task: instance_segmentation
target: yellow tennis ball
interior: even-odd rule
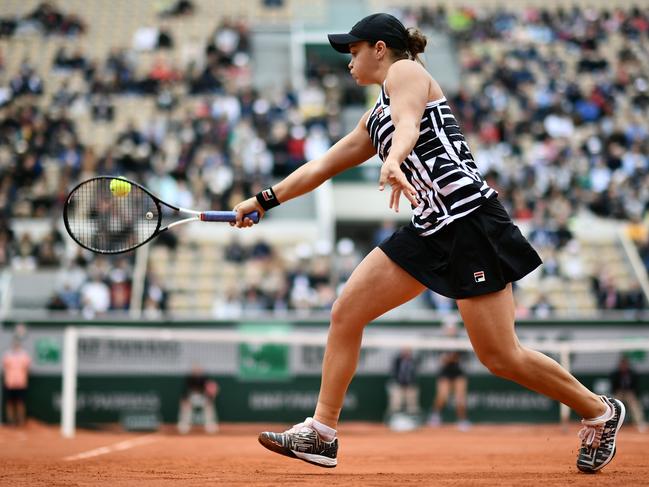
[[[129,194],[131,190],[131,184],[125,180],[119,179],[112,179],[110,183],[110,190],[114,196],[123,197]]]

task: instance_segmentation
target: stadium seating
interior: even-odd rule
[[[573,39],[565,29],[566,21],[557,21],[562,2],[544,2],[550,13],[519,5],[509,14],[503,13],[499,2],[485,0],[464,11],[455,11],[455,2],[387,2],[367,1],[370,10],[397,9],[405,20],[445,34],[457,49],[461,86],[444,88],[457,111],[479,165],[497,186],[508,209],[515,213],[515,199],[521,197],[530,214],[542,206],[536,202],[548,198],[545,214],[551,232],[556,230],[563,206],[572,222],[592,212],[617,220],[597,237],[573,224],[573,245],[551,245],[540,253],[559,264],[556,275],[535,275],[518,286],[518,298],[528,314],[541,293],[556,313],[598,314],[597,283],[602,261],[621,296],[634,290],[643,276],[618,238],[635,211],[647,220],[648,197],[633,182],[646,181],[648,133],[642,130],[642,114],[646,115],[647,57],[643,55],[649,45],[645,17],[627,8],[612,12],[607,22],[598,21],[606,42],[591,40],[585,11],[564,11],[579,26]],[[59,210],[63,193],[79,180],[103,170],[125,170],[117,140],[134,126],[154,156],[142,158],[142,180],[149,185],[160,171],[188,180],[195,204],[228,208],[237,194],[249,193],[283,174],[280,159],[293,169],[304,161],[298,149],[305,139],[290,135],[286,148],[277,144],[270,129],[302,114],[303,122],[286,125],[298,132],[314,122],[325,123],[329,142],[336,140],[336,117],[304,119],[305,106],[290,107],[301,98],[289,89],[273,109],[280,123],[267,116],[250,131],[236,122],[225,129],[225,137],[242,139],[237,153],[224,157],[235,181],[221,193],[205,189],[211,182],[204,171],[196,168],[197,159],[214,148],[211,143],[199,144],[193,159],[182,152],[183,130],[197,120],[210,120],[210,129],[216,133],[227,102],[210,104],[216,93],[191,94],[191,77],[209,63],[205,50],[219,32],[240,37],[240,59],[222,57],[217,81],[224,85],[218,96],[238,95],[237,109],[252,110],[275,102],[251,90],[248,101],[242,93],[255,84],[248,56],[254,57],[251,38],[256,27],[285,26],[297,19],[303,24],[322,24],[328,15],[328,2],[283,1],[279,7],[265,7],[262,2],[193,1],[196,12],[177,16],[161,14],[175,3],[118,0],[106,3],[70,0],[56,6],[65,15],[73,15],[82,22],[85,33],[78,35],[46,34],[27,24],[0,40],[5,80],[9,80],[23,69],[25,60],[43,81],[43,94],[16,98],[3,107],[2,117],[31,116],[29,127],[47,114],[66,85],[78,96],[57,112],[71,121],[70,136],[80,147],[69,147],[69,157],[51,153],[41,160],[42,174],[34,187],[20,187],[0,163],[0,176],[6,178],[17,197],[9,208],[14,233],[25,233],[18,217],[37,218],[46,229]],[[250,287],[245,263],[222,263],[228,242],[220,244],[198,238],[171,248],[157,245],[150,248],[148,272],[160,274],[169,289],[169,311],[208,313],[233,288],[240,294]],[[91,109],[92,89],[85,70],[56,68],[54,60],[61,47],[80,54],[102,74],[111,57],[124,65],[131,82],[140,83],[160,61],[179,73],[179,80],[169,82],[178,103],[167,110],[159,109],[157,96],[123,84],[107,97],[115,112],[110,122],[95,118]],[[640,173],[596,166],[594,151],[603,148],[609,157],[614,139],[596,123],[586,121],[592,103],[579,113],[573,105],[553,119],[549,117],[557,102],[550,100],[546,111],[529,109],[529,101],[557,95],[556,86],[544,91],[545,69],[560,69],[576,100],[594,101],[624,136],[638,139],[623,146],[621,160],[632,160],[634,143],[646,167]],[[328,70],[316,62],[306,68],[322,74],[312,89],[326,94],[321,109],[343,114],[347,98]],[[142,26],[166,31],[174,45],[171,49],[134,50],[134,37]],[[37,7],[40,2],[5,0],[0,17],[22,18]],[[536,82],[508,88],[502,73],[532,77]],[[294,269],[282,253],[276,257],[282,279],[293,280]],[[526,38],[554,36],[555,43],[539,42],[534,52],[526,50]],[[274,250],[290,251],[302,242],[293,238],[283,243],[272,238]],[[269,169],[247,168],[245,160],[255,162],[269,156],[275,165]],[[459,12],[467,27],[461,30],[446,16]],[[22,165],[20,152],[4,140],[0,144]],[[612,188],[623,194],[617,200],[604,198]],[[262,147],[256,156],[245,155],[245,147]],[[608,64],[607,70],[590,69],[594,61]],[[619,93],[614,97],[605,90],[617,82]],[[521,216],[520,225],[529,232],[529,216]],[[599,2],[609,10],[624,2]],[[314,249],[318,240],[309,235],[303,238]],[[59,252],[65,269],[70,251]],[[582,180],[566,182],[566,170]],[[32,102],[40,113],[26,116]],[[590,58],[591,41],[596,44],[595,61]],[[368,242],[357,242],[358,251],[365,252]],[[314,265],[314,255],[305,258],[307,267]],[[39,191],[46,193],[45,203],[38,203]],[[329,280],[334,287],[341,283],[333,274]],[[200,136],[198,126],[192,126],[193,137]],[[517,36],[518,44],[511,42],[510,34]],[[623,205],[638,200],[635,208]],[[542,117],[529,124],[529,117]],[[442,4],[448,11],[435,10]]]

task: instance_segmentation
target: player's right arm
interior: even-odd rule
[[[365,125],[369,112],[367,111],[353,130],[330,148],[325,154],[318,158],[307,162],[272,187],[278,201],[284,203],[294,198],[309,192],[337,174],[347,169],[358,165],[366,161],[376,153]],[[262,216],[264,212],[254,196],[236,205],[234,209],[237,213],[237,220],[235,224],[237,227],[252,226],[252,221],[248,219],[242,220],[244,214],[257,210]]]

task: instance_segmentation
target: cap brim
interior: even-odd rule
[[[343,34],[329,34],[328,39],[332,47],[337,51],[343,53],[349,53],[350,51],[349,45],[352,43],[361,41],[363,40],[359,38],[347,33]]]

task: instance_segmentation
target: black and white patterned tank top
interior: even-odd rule
[[[431,235],[453,221],[466,215],[480,207],[486,199],[496,195],[496,191],[487,185],[478,170],[467,143],[445,98],[427,103],[420,124],[420,135],[414,148],[402,163],[401,168],[410,184],[416,189],[420,203],[413,211],[412,224],[419,234],[423,236]],[[366,125],[373,144],[381,160],[384,162],[390,151],[393,133],[395,128],[391,118],[389,98],[383,85],[378,99],[367,120]]]

